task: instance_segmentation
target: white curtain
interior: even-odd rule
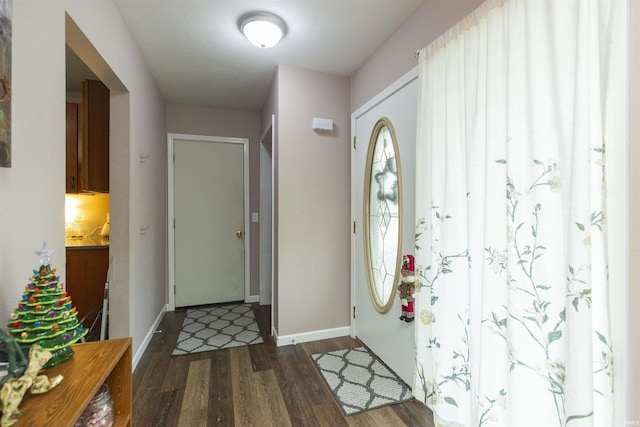
[[[624,143],[613,136],[621,126],[626,129],[625,109],[626,95],[617,81],[626,79],[626,1],[613,0],[489,0],[420,53],[420,94],[418,123],[416,263],[422,266],[422,287],[417,300],[417,364],[414,394],[432,408],[437,426],[612,426],[614,385],[608,303],[606,185],[606,145]]]

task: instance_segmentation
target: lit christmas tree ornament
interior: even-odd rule
[[[35,253],[39,256],[40,266],[39,270],[33,270],[34,275],[28,279],[30,283],[26,286],[22,299],[18,304],[16,310],[10,314],[10,321],[7,329],[26,354],[33,343],[37,343],[43,348],[53,353],[51,358],[43,367],[49,368],[69,359],[74,353],[71,345],[79,341],[87,334],[88,330],[84,329],[77,318],[77,311],[72,305],[71,297],[65,292],[63,283],[59,283],[60,277],[56,275],[56,269],[50,269],[50,258],[53,251],[47,248],[46,241],[41,251]]]

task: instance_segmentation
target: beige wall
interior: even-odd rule
[[[112,164],[127,180],[112,179],[112,252],[117,258],[118,278],[111,284],[113,293],[111,324],[112,336],[133,336],[134,351],[139,348],[151,326],[165,304],[166,258],[165,206],[166,202],[165,174],[166,148],[164,125],[164,102],[112,0],[22,0],[13,2],[13,20],[12,97],[13,168],[0,169],[0,319],[6,319],[17,303],[26,280],[38,260],[34,253],[45,240],[53,251],[52,264],[64,273],[65,260],[64,227],[65,154],[65,10],[111,69],[93,70],[111,88],[121,84],[131,93],[116,96],[116,101],[129,115],[125,118],[116,115],[116,120],[126,127],[130,118],[131,128],[113,132],[121,139],[111,145],[118,148]],[[151,155],[143,168],[137,160],[140,154]],[[150,231],[143,238],[136,230],[143,225]],[[112,71],[118,77],[109,81],[107,74]]]
[[[278,126],[274,154],[277,158],[278,194],[277,207],[278,217],[277,248],[278,288],[278,335],[280,336],[349,326],[350,286],[350,142],[349,79],[280,65],[278,72]],[[330,118],[334,120],[334,133],[318,134],[312,130],[312,117]]]
[[[0,318],[4,321],[16,306],[27,279],[39,260],[33,253],[41,248],[44,240],[53,251],[51,265],[63,273],[65,262],[64,226],[65,161],[64,144],[65,133],[64,12],[60,2],[38,2],[38,8],[33,1],[13,3],[12,88],[12,168],[0,168]]]
[[[415,52],[426,46],[481,4],[483,0],[427,0],[424,5],[408,18],[406,22],[377,50],[375,54],[362,65],[351,79],[351,112],[356,110],[392,83],[397,80],[418,64]]]
[[[629,20],[629,76],[630,80],[629,93],[629,195],[629,281],[627,312],[629,317],[627,335],[628,355],[626,368],[628,404],[626,420],[637,425],[640,421],[640,358],[640,311],[638,307],[640,303],[640,262],[640,240],[636,237],[640,235],[640,196],[637,185],[640,180],[640,170],[637,166],[640,162],[640,2],[632,1],[628,3],[630,15]]]
[[[259,212],[259,155],[260,133],[260,113],[214,108],[209,108],[176,104],[166,104],[166,128],[168,133],[175,133],[212,136],[245,138],[249,139],[249,205],[250,212]],[[259,296],[259,223],[250,222],[250,292],[251,296]]]

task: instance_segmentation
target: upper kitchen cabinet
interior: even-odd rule
[[[110,94],[109,90],[102,82],[94,80],[85,80],[83,84],[82,121],[82,143],[79,147],[78,164],[78,169],[80,177],[80,187],[81,191],[109,192],[109,124]]]
[[[105,193],[109,192],[109,124],[110,94],[109,90],[102,82],[95,80],[85,80],[83,83],[81,104],[67,104],[67,172],[66,193],[95,192]]]
[[[79,104],[67,102],[66,105],[66,193],[77,193],[79,189],[78,180],[78,148],[80,139],[79,110]]]

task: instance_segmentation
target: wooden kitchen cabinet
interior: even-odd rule
[[[79,128],[80,128],[78,112],[79,114],[79,104],[73,103],[66,103],[66,193],[77,193],[79,189],[78,182],[78,147],[80,135]]]
[[[109,124],[110,94],[109,90],[102,82],[93,80],[84,80],[83,85],[83,99],[82,104],[66,103],[66,193],[97,192],[105,193],[109,192]]]
[[[81,247],[77,249],[66,249],[66,290],[70,296],[73,304],[77,309],[78,315],[78,319],[82,319],[91,310],[96,307],[102,308],[104,292],[104,287],[107,277],[109,258],[109,251],[108,247],[96,249],[89,249]],[[84,327],[89,328],[97,313],[92,315],[83,323]]]
[[[43,372],[47,376],[63,375],[63,381],[57,386],[44,394],[34,395],[27,392],[19,408],[25,412],[15,426],[41,426],[72,427],[81,415],[84,409],[103,383],[108,384],[113,402],[114,426],[132,426],[132,355],[131,338],[118,339],[72,345],[75,355],[67,361]]]
[[[81,191],[104,192],[109,192],[109,124],[110,94],[109,90],[102,82],[93,80],[84,80],[83,85],[82,120],[82,143],[78,158],[78,167],[80,174],[80,187]]]

